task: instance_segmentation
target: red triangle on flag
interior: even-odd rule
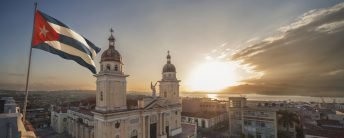
[[[54,41],[59,39],[59,34],[50,26],[46,20],[41,14],[38,10],[37,10],[35,14],[34,29],[33,39],[32,43],[32,47],[34,47],[39,44],[44,42],[45,41]]]

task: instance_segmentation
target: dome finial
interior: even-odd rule
[[[111,34],[110,35],[109,40],[108,38],[109,42],[109,46],[110,48],[114,48],[115,43],[115,39],[113,35],[114,30],[111,28],[110,31]]]
[[[168,54],[167,57],[167,63],[170,64],[171,63],[171,59],[170,52],[168,49],[167,54]]]

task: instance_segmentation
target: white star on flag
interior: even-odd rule
[[[40,35],[42,35],[43,33],[44,37],[46,37],[46,34],[50,31],[46,30],[45,25],[41,28],[40,29]]]

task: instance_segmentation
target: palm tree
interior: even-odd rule
[[[295,124],[300,124],[300,120],[297,114],[293,112],[291,112],[287,110],[281,110],[277,112],[278,116],[278,124],[282,125],[282,126],[286,127],[286,131],[287,133],[280,132],[281,136],[283,133],[283,135],[287,135],[287,137],[290,137],[290,132],[289,128]],[[283,137],[282,135],[281,137]]]

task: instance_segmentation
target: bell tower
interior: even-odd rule
[[[105,50],[101,56],[100,69],[99,73],[94,76],[97,78],[96,107],[95,110],[101,112],[112,112],[118,110],[122,110],[127,109],[126,102],[126,77],[130,76],[124,74],[122,59],[120,54],[115,48],[115,39],[113,35],[113,31],[114,30],[110,29],[110,37],[108,38],[109,46],[107,50]]]
[[[179,102],[179,84],[180,80],[177,79],[176,74],[176,70],[175,66],[171,63],[171,57],[169,51],[167,53],[167,63],[164,65],[162,73],[162,78],[159,82],[160,86],[159,84],[160,91],[159,89],[159,96],[168,100],[171,101]]]

